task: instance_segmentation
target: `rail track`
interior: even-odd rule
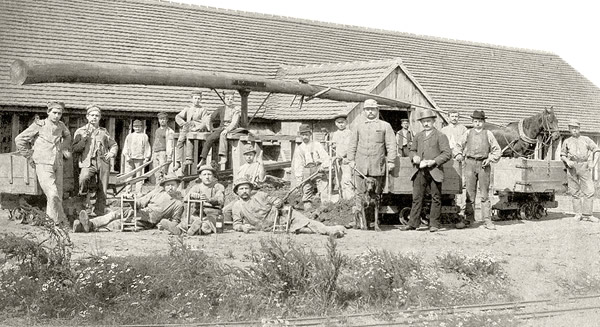
[[[560,298],[525,301],[520,301],[474,305],[422,308],[383,312],[359,313],[355,314],[313,317],[308,317],[281,319],[275,319],[206,323],[175,324],[161,325],[159,326],[254,326],[258,325],[277,326],[304,326],[339,325],[360,327],[405,325],[410,324],[416,326],[443,320],[455,314],[505,314],[523,320],[541,319],[571,313],[577,313],[593,311],[600,311],[600,294],[589,295]],[[128,327],[155,326],[160,325],[122,325]],[[377,321],[377,322],[364,323],[365,318]]]

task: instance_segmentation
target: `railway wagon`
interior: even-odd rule
[[[538,219],[545,214],[547,208],[555,208],[559,205],[555,199],[556,193],[566,192],[567,184],[567,173],[563,162],[555,160],[544,160],[520,158],[501,158],[498,163],[493,165],[492,180],[492,189],[499,199],[492,207],[496,211],[498,219]]]
[[[29,203],[35,204],[43,209],[46,199],[37,179],[36,172],[31,160],[24,157],[17,152],[0,154],[0,208],[9,210],[11,218],[14,218],[15,211],[23,200]],[[70,201],[74,199],[73,197],[68,197],[67,194],[72,194],[74,189],[73,159],[64,160],[63,171],[64,171],[63,182],[64,198]],[[64,205],[67,216],[71,216],[75,214],[76,206]]]
[[[413,165],[408,157],[397,157],[395,163],[395,168],[391,172],[387,178],[388,182],[384,189],[379,210],[379,214],[390,214],[398,217],[400,224],[407,224],[412,203],[412,196],[413,184],[411,178],[416,169]],[[444,180],[442,184],[442,223],[453,223],[458,222],[458,215],[460,208],[456,205],[455,196],[462,193],[462,186],[461,165],[458,161],[451,160],[443,165],[444,175]],[[422,219],[424,222],[428,220],[427,216],[429,212],[431,198],[426,196]]]

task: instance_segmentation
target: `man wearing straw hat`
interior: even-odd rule
[[[464,175],[466,190],[465,221],[457,223],[456,228],[465,228],[475,221],[474,214],[474,204],[477,192],[477,185],[479,184],[480,197],[481,201],[481,213],[485,228],[492,230],[496,229],[491,220],[491,207],[489,197],[489,192],[491,173],[491,163],[496,163],[500,159],[502,151],[492,132],[482,128],[486,118],[484,112],[476,109],[471,117],[473,122],[473,128],[467,132],[456,145],[456,160],[460,162],[464,161]]]
[[[599,222],[598,218],[593,216],[593,199],[595,191],[594,183],[592,177],[592,169],[597,165],[599,157],[594,154],[600,151],[598,147],[589,137],[580,135],[580,123],[576,120],[570,120],[567,124],[572,135],[562,143],[561,153],[560,157],[567,167],[568,183],[568,192],[572,196],[573,204],[574,218],[578,221],[584,221]]]
[[[248,233],[253,230],[259,230],[268,231],[272,230],[275,219],[280,215],[279,210],[283,205],[282,199],[270,196],[266,193],[260,191],[253,193],[255,185],[247,179],[243,178],[235,180],[233,190],[240,199],[233,203],[233,230],[241,232]],[[342,226],[327,226],[320,222],[308,218],[301,213],[294,210],[292,213],[292,218],[289,228],[289,232],[293,233],[330,235],[335,238],[339,238],[344,236],[347,230]]]
[[[60,119],[64,109],[64,103],[52,101],[48,102],[47,119],[37,120],[15,138],[15,144],[17,149],[26,157],[31,159],[35,165],[37,179],[47,199],[46,213],[57,224],[62,222],[67,223],[63,205],[63,160],[71,158],[71,136],[69,130]]]
[[[118,145],[105,128],[99,126],[101,115],[101,109],[96,105],[91,104],[87,108],[87,116],[88,123],[74,132],[73,148],[73,152],[80,153],[79,160],[80,173],[79,182],[79,195],[86,194],[91,183],[92,183],[97,176],[96,191],[96,199],[94,207],[94,212],[99,216],[105,214],[106,200],[106,193],[108,185],[110,170],[110,160],[117,156]]]
[[[421,216],[424,198],[428,188],[430,189],[432,199],[429,218],[429,228],[430,232],[437,232],[439,229],[439,220],[441,213],[441,192],[444,175],[442,165],[451,159],[452,154],[448,142],[448,138],[434,127],[434,123],[437,116],[431,109],[425,109],[416,112],[418,119],[423,127],[422,131],[415,135],[410,152],[411,156],[411,160],[416,169],[411,178],[413,182],[413,195],[409,224],[402,230],[415,230],[421,225]]]
[[[136,200],[138,211],[137,213],[140,217],[137,223],[139,228],[144,229],[151,229],[159,224],[170,231],[176,234],[181,233],[177,226],[181,220],[184,208],[181,194],[177,189],[182,179],[174,175],[167,175],[160,184],[162,187],[154,189],[146,195]],[[79,219],[75,220],[73,227],[73,232],[77,233],[82,232],[91,232],[104,230],[111,231],[119,231],[121,228],[121,211],[115,211],[90,219],[86,211],[82,210],[79,215]],[[129,221],[133,219],[134,213],[132,209],[127,209],[124,213],[125,219]]]

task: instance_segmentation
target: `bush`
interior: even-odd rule
[[[503,273],[498,261],[489,255],[482,254],[471,257],[465,255],[465,254],[454,252],[450,252],[437,257],[437,263],[442,269],[459,273],[464,275],[471,279],[484,278],[482,277],[492,276],[503,277]]]

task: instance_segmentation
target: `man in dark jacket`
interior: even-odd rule
[[[426,192],[427,186],[430,186],[432,200],[429,220],[430,222],[430,231],[435,232],[439,230],[439,220],[441,212],[441,195],[442,183],[444,175],[442,165],[451,159],[452,154],[447,137],[433,126],[437,115],[430,108],[416,113],[424,129],[416,135],[411,146],[410,153],[411,160],[416,169],[412,176],[413,186],[413,199],[409,224],[404,230],[416,230],[420,225],[420,220],[424,197]]]

